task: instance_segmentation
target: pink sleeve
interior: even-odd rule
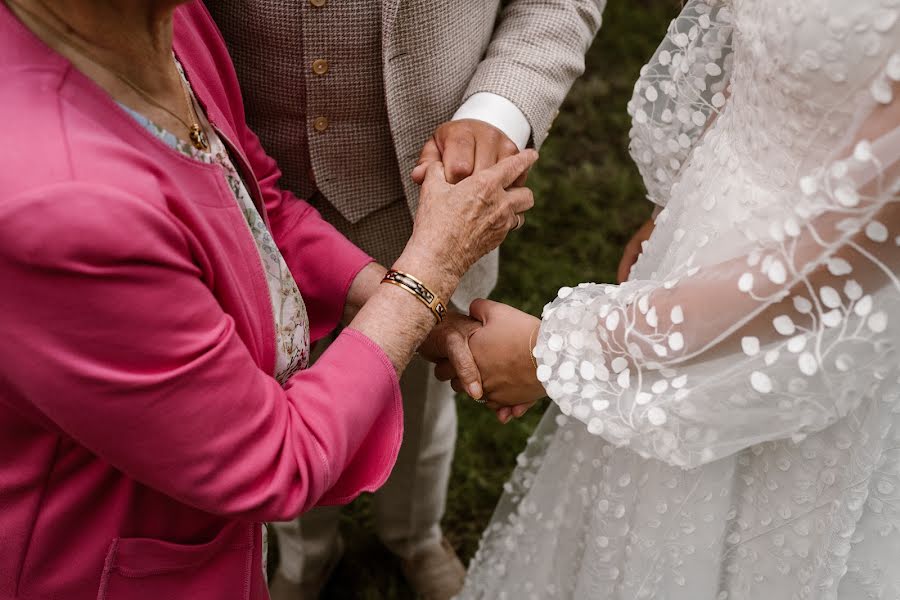
[[[289,519],[323,501],[345,501],[365,490],[375,489],[385,480],[395,459],[402,431],[402,411],[396,373],[381,349],[358,332],[343,332],[316,366],[293,377],[284,388],[260,370],[237,333],[235,323],[206,286],[191,253],[203,253],[189,233],[166,213],[121,192],[88,184],[65,184],[0,203],[0,280],[9,285],[0,298],[5,330],[0,345],[0,377],[14,402],[32,405],[49,418],[59,430],[130,476],[185,503],[213,513],[263,521]]]

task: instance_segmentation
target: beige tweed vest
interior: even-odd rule
[[[282,184],[304,198],[312,198],[318,190],[348,222],[354,223],[404,196],[388,119],[383,86],[381,40],[381,0],[356,0],[352,2],[332,0],[326,7],[316,7],[308,0],[253,2],[222,1],[207,3],[226,39],[244,90],[247,120],[283,171]]]

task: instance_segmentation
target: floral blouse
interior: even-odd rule
[[[292,275],[232,161],[224,144],[210,125],[204,120],[205,130],[209,140],[209,151],[199,150],[153,122],[145,116],[123,105],[123,109],[154,135],[173,149],[201,162],[219,165],[228,186],[232,191],[245,219],[258,250],[268,286],[272,307],[276,340],[276,366],[273,374],[276,380],[283,385],[294,374],[308,365],[309,357],[309,322],[304,300]],[[202,111],[195,104],[195,112],[203,120]]]

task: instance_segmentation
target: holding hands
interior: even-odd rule
[[[473,377],[472,370],[458,368],[453,360],[439,360],[435,372],[438,379],[451,382],[456,391],[466,393],[495,411],[499,420],[504,423],[521,416],[539,399],[545,395],[543,387],[536,377],[536,367],[531,353],[540,323],[539,319],[504,304],[482,299],[473,302],[470,309],[471,317],[479,322],[468,337],[468,344],[483,394],[474,395],[467,383]]]
[[[411,178],[422,187],[414,231],[407,249],[420,248],[423,256],[440,256],[452,279],[460,277],[477,258],[501,243],[509,231],[524,225],[523,213],[534,205],[531,191],[522,186],[537,155],[533,150],[521,151],[499,128],[474,118],[442,123],[424,146]],[[465,393],[495,411],[499,420],[504,423],[525,413],[545,392],[537,380],[531,351],[540,321],[534,317],[506,305],[486,300],[476,300],[470,308],[471,318],[455,313],[435,329],[419,350],[420,355],[438,364],[434,374],[443,381],[449,380],[456,391]],[[474,203],[459,200],[474,196],[480,201]],[[453,222],[453,227],[442,226]]]
[[[402,271],[413,273],[431,285],[439,298],[449,298],[462,275],[481,257],[501,244],[509,231],[523,223],[522,214],[533,206],[533,197],[530,189],[513,186],[534,163],[538,155],[533,149],[514,154],[454,184],[447,180],[444,163],[434,161],[422,166],[424,175],[412,235],[403,253],[393,267]],[[445,363],[454,373],[457,387],[475,398],[481,398],[484,394],[478,368],[468,342],[481,324],[477,320],[455,313],[449,313],[442,323],[434,328],[419,348],[419,353],[428,360]]]
[[[515,143],[498,128],[486,122],[475,119],[463,119],[444,123],[437,128],[431,139],[427,141],[422,150],[416,167],[412,172],[412,178],[418,185],[423,183],[428,165],[435,162],[441,162],[444,166],[445,179],[450,183],[457,183],[469,176],[492,166],[505,158],[518,154],[519,150]],[[516,186],[523,186],[528,173],[526,169],[515,182]]]
[[[531,353],[535,344],[541,320],[509,306],[488,300],[478,299],[470,307],[471,318],[467,320],[464,331],[455,337],[453,345],[456,350],[452,359],[446,358],[437,361],[435,374],[439,380],[449,380],[456,391],[466,393],[495,411],[502,424],[522,416],[538,399],[544,396],[544,390],[536,375],[537,366]],[[618,269],[617,277],[620,283],[628,279],[629,273],[654,229],[654,220],[649,218],[632,237],[625,248]],[[465,345],[463,337],[469,342]]]
[[[380,282],[388,281],[383,267],[372,265],[366,266],[367,276],[358,276],[349,293],[345,318],[353,328],[375,341],[387,354],[398,373],[402,372],[415,349],[433,361],[445,358],[460,374],[459,380],[476,398],[482,394],[473,359],[465,342],[471,334],[473,321],[460,315],[447,315],[443,303],[451,298],[461,278],[477,260],[500,245],[510,231],[523,222],[522,214],[534,205],[530,189],[513,186],[538,158],[534,149],[516,153],[455,184],[448,182],[442,162],[431,162],[426,167],[412,233],[403,252],[393,265],[393,273],[415,282],[419,287],[393,285],[381,286]],[[435,328],[435,316],[440,323]]]
[[[401,259],[404,263],[414,257],[443,268],[446,272],[438,275],[456,281],[480,258],[501,244],[510,230],[522,225],[524,218],[522,214],[534,205],[532,191],[524,187],[513,187],[514,182],[522,176],[539,157],[534,150],[527,149],[504,159],[490,167],[454,184],[447,180],[443,163],[433,162],[427,164],[414,223],[413,233]]]

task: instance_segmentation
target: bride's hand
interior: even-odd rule
[[[486,300],[476,300],[470,307],[471,316],[484,324],[469,337],[469,345],[480,373],[487,407],[496,411],[500,420],[504,423],[514,416],[519,417],[539,399],[544,396],[544,389],[537,379],[531,352],[540,323],[539,319],[506,305]],[[439,379],[451,381],[457,391],[464,391],[460,380],[451,364],[445,360],[438,364],[435,373]]]

